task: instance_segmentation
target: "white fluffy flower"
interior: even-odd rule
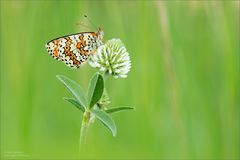
[[[131,67],[131,63],[130,59],[129,54],[126,49],[124,45],[121,41],[120,39],[114,39],[107,41],[105,44],[99,47],[96,53],[90,56],[89,63],[92,67],[97,68],[101,71],[99,72],[104,72],[114,76],[116,78],[126,78],[128,73],[129,72]]]

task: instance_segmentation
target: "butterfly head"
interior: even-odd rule
[[[99,46],[103,44],[102,40],[103,40],[104,33],[102,28],[99,28],[97,32],[98,42]]]
[[[101,41],[103,38],[104,33],[102,28],[99,28],[97,34],[98,32],[98,37]]]

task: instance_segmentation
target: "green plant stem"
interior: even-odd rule
[[[105,81],[109,76],[109,73],[107,72],[106,71],[103,75]]]
[[[86,141],[87,133],[90,123],[90,111],[86,110],[83,115],[82,123],[80,133],[80,137],[79,152],[80,156],[81,154],[82,153],[83,153],[85,148],[84,145],[85,147]]]

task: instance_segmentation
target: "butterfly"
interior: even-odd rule
[[[84,62],[88,59],[90,55],[95,53],[99,46],[100,46],[104,43],[102,42],[104,33],[102,29],[100,27],[97,32],[82,32],[74,34],[64,36],[56,38],[48,42],[45,46],[48,52],[54,59],[59,60],[66,64],[69,67],[75,69],[79,68],[83,62]]]

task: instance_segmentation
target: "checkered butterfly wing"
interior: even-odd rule
[[[48,52],[54,59],[59,60],[66,64],[68,67],[73,68],[75,69],[80,67],[82,63],[86,61],[91,54],[93,54],[102,43],[103,32],[100,28],[98,32],[83,32],[75,34],[65,36],[54,39],[50,41],[46,44],[46,48]]]

